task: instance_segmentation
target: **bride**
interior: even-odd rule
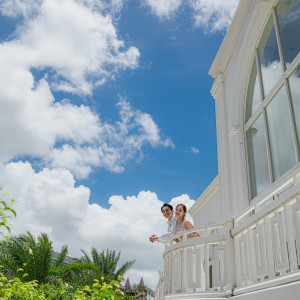
[[[185,230],[189,230],[194,228],[193,224],[189,221],[184,219],[186,218],[185,217],[187,212],[186,206],[183,204],[178,204],[176,207],[175,211],[175,215],[177,219],[176,226],[176,230],[175,234]],[[187,235],[187,239],[191,239],[193,238],[200,237],[199,233],[197,232],[192,232]],[[173,239],[177,242],[181,241],[183,240],[183,236],[177,237],[179,238]]]

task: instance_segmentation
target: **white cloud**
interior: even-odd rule
[[[62,90],[75,93],[84,94],[91,94],[95,82],[103,82],[107,79],[113,78],[115,74],[124,69],[128,68],[132,69],[137,67],[138,63],[139,53],[138,49],[134,47],[129,47],[126,51],[123,41],[117,38],[117,34],[110,15],[105,16],[71,0],[60,1],[56,0],[45,0],[40,7],[39,14],[35,17],[27,20],[24,25],[18,28],[17,37],[3,48],[13,48],[15,55],[22,58],[22,66],[28,69],[35,68],[42,71],[46,68],[50,68],[48,75],[50,80],[55,82],[50,85],[56,90]],[[9,58],[12,60],[16,56]]]
[[[113,77],[122,69],[136,68],[139,55],[138,49],[131,47],[124,49],[124,42],[119,40],[111,17],[90,9],[98,5],[96,1],[46,0],[44,1],[21,1],[3,2],[1,8],[2,13],[11,11],[11,15],[24,13],[32,7],[36,13],[26,13],[28,17],[17,30],[16,35],[13,39],[0,45],[0,137],[3,145],[0,150],[0,162],[27,155],[43,159],[47,166],[68,168],[79,178],[87,177],[93,167],[103,167],[114,172],[121,172],[128,160],[142,158],[142,146],[147,143],[153,146],[173,146],[171,140],[162,138],[158,127],[150,115],[134,109],[124,100],[119,101],[121,121],[113,123],[105,123],[101,121],[98,114],[85,105],[76,106],[66,99],[54,99],[53,90],[63,90],[70,93],[91,94],[94,87]],[[121,1],[113,0],[113,5],[121,7]],[[36,80],[37,72],[42,72],[42,79]]]
[[[228,1],[220,0],[189,0],[190,5],[194,11],[195,26],[203,28],[207,32],[214,32],[219,31],[226,30],[230,24],[238,4],[239,0],[232,0]]]
[[[55,102],[47,82],[43,78],[34,90],[24,88],[25,94],[17,96],[20,92],[16,89],[5,86],[5,80],[3,75],[3,81],[0,82],[0,95],[4,95],[0,100],[0,137],[3,145],[0,150],[0,161],[7,161],[13,158],[25,155],[42,158],[48,166],[68,168],[79,178],[87,177],[94,167],[102,167],[114,172],[122,172],[128,160],[142,158],[142,146],[148,144],[154,146],[173,147],[171,140],[162,138],[158,127],[150,115],[142,112],[131,107],[129,103],[123,99],[119,101],[118,106],[120,110],[120,120],[113,123],[103,123],[97,114],[93,113],[88,106],[76,106],[66,102]],[[20,90],[22,91],[22,79],[26,86],[26,75],[31,79],[27,71],[23,76],[18,76]],[[63,143],[61,147],[57,146],[57,142]],[[7,88],[7,93],[2,91]]]
[[[21,17],[27,18],[31,17],[38,12],[40,8],[44,1],[45,0],[2,0],[0,4],[0,13],[5,16],[14,18]],[[124,2],[127,0],[73,0],[77,3],[85,6],[94,11],[101,12],[105,13],[106,11],[112,15],[118,14],[122,10]]]
[[[200,151],[198,148],[192,146],[191,148],[191,152],[197,155],[198,153],[199,155]]]
[[[188,195],[186,194],[181,194],[183,195],[172,198],[172,199],[170,203],[173,207],[175,212],[176,205],[177,206],[179,204],[184,204],[186,207],[188,213],[188,211],[192,206],[195,202],[194,200],[190,199]],[[186,219],[193,221],[191,217],[187,212]]]
[[[171,16],[178,10],[182,3],[182,0],[143,0],[144,3],[151,8],[152,13],[159,17],[160,18],[164,18],[162,17],[168,18]]]
[[[55,249],[59,250],[63,244],[69,244],[69,254],[76,257],[81,256],[80,248],[88,251],[94,246],[99,250],[107,248],[121,250],[122,261],[136,259],[134,267],[128,274],[132,283],[138,283],[142,275],[146,283],[155,289],[158,278],[158,270],[162,268],[162,259],[163,245],[156,243],[152,244],[148,241],[148,237],[153,234],[161,234],[166,232],[166,222],[159,211],[162,204],[155,193],[148,191],[142,191],[136,196],[125,197],[116,195],[109,198],[109,208],[105,208],[97,204],[89,204],[90,190],[83,186],[76,186],[74,178],[68,170],[62,169],[44,169],[39,172],[34,171],[29,162],[8,163],[0,169],[0,179],[2,191],[9,193],[11,197],[21,201],[14,206],[17,212],[17,218],[13,220],[13,234],[25,233],[26,229],[36,235],[46,231],[54,242]],[[171,204],[184,203],[189,208],[194,202],[187,194],[171,199]]]
[[[190,0],[186,1],[178,0],[142,0],[142,2],[151,8],[152,13],[160,18],[166,18],[168,19],[181,12],[180,10],[184,10],[191,9],[194,21],[195,26],[202,28],[205,32],[210,33],[226,30],[230,24],[238,4],[239,0],[223,1],[225,0]]]
[[[168,147],[174,147],[171,138],[163,139],[160,134],[160,130],[149,114],[133,109],[126,100],[122,99],[117,104],[120,109],[120,121],[113,123],[100,123],[98,129],[99,134],[95,142],[89,145],[73,145],[65,144],[61,147],[52,149],[47,155],[45,159],[52,168],[61,167],[69,169],[78,178],[84,178],[88,176],[92,170],[92,167],[100,167],[105,168],[113,172],[122,172],[127,161],[133,159],[142,159],[142,145],[149,144],[155,147],[159,146]]]
[[[4,16],[16,18],[17,17],[22,16],[26,18],[32,15],[33,13],[34,12],[38,10],[43,0],[2,0],[0,4],[0,11]]]

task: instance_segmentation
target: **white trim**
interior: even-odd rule
[[[281,196],[279,197],[271,203],[250,217],[245,219],[241,224],[235,225],[234,229],[231,231],[232,236],[236,236],[238,234],[246,228],[247,228],[252,224],[256,223],[266,215],[269,214],[277,208],[293,198],[295,198],[300,194],[299,187],[300,186],[296,185]]]
[[[272,279],[248,286],[240,288],[234,289],[233,292],[233,296],[238,295],[255,291],[256,292],[260,290],[278,286],[281,285],[294,282],[300,280],[300,276],[299,272],[291,274],[283,276],[275,279]]]
[[[219,96],[222,91],[222,88],[225,83],[225,77],[223,73],[219,73],[214,81],[212,86],[211,91],[210,91],[215,100],[218,100]]]
[[[164,298],[165,300],[170,299],[182,299],[187,300],[200,299],[212,298],[216,300],[222,300],[225,298],[226,298],[225,292],[219,293],[221,292],[198,292],[200,293],[184,294],[178,294],[166,295]]]

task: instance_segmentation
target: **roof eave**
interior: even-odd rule
[[[246,0],[240,0],[234,16],[232,21],[224,38],[211,67],[209,71],[209,75],[211,75],[215,79],[219,73],[225,73],[227,67],[230,63],[230,60],[240,36],[242,30],[246,19],[250,9],[252,5],[252,1]]]

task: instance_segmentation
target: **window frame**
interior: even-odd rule
[[[271,193],[281,183],[288,178],[290,178],[300,166],[300,145],[298,138],[294,111],[291,97],[291,93],[288,79],[300,65],[300,53],[299,51],[287,68],[286,65],[280,31],[276,8],[279,1],[276,1],[270,12],[266,18],[266,22],[256,44],[253,57],[251,61],[251,66],[248,72],[251,72],[253,63],[255,58],[257,70],[257,75],[262,102],[252,114],[246,122],[247,95],[249,86],[250,73],[248,77],[248,80],[244,103],[243,136],[245,142],[246,166],[247,173],[248,193],[249,205],[260,202]],[[286,100],[288,105],[289,115],[289,120],[291,125],[293,142],[296,164],[282,175],[276,180],[274,180],[273,167],[271,152],[269,133],[266,111],[267,106],[272,100],[281,88],[284,88],[287,96]],[[247,140],[246,136],[247,132],[262,113],[264,124],[264,130],[267,153],[267,159],[270,185],[264,190],[252,198],[251,195],[250,170]],[[273,19],[282,72],[282,74],[267,95],[264,95],[263,83],[258,48],[263,32],[268,21],[271,15]]]

